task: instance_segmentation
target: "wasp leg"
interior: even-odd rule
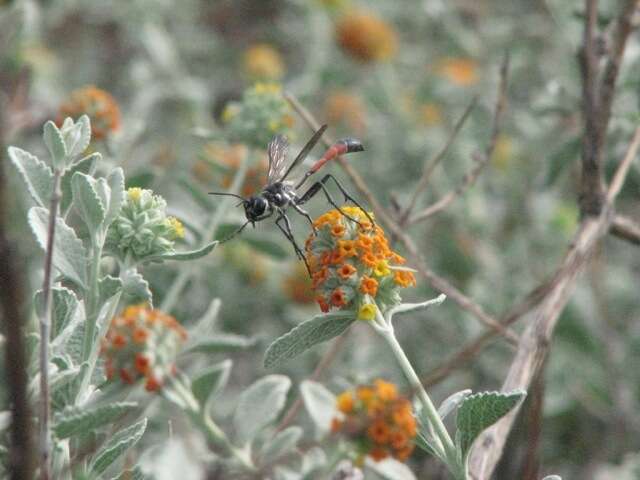
[[[299,207],[297,203],[292,202],[291,205],[297,212],[306,217],[310,224],[313,230],[314,234],[317,234],[317,229],[314,224],[313,220],[307,211]]]
[[[297,257],[304,261],[305,265],[310,276],[311,276],[311,270],[308,264],[307,259],[303,251],[299,247],[291,230],[291,226],[288,218],[285,213],[281,212],[279,217],[277,218],[275,222],[278,227],[283,233],[293,246]],[[285,224],[284,226],[280,224],[280,220],[284,220]]]
[[[365,209],[351,196],[335,177],[331,174],[327,174],[319,181],[324,184],[330,179],[334,181],[334,182],[345,198],[345,201],[349,201],[359,208],[366,216],[373,226],[375,223],[373,219]]]
[[[311,185],[307,191],[303,194],[298,203],[300,205],[305,203],[315,196],[321,189],[326,197],[328,202],[335,208],[345,217],[359,225],[362,225],[359,221],[352,217],[342,210],[338,204],[336,203],[327,189],[324,183],[329,178],[326,175],[322,180],[318,181]]]

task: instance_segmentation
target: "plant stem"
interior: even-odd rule
[[[57,214],[60,197],[60,171],[56,168],[54,172],[52,196],[50,201],[48,234],[44,268],[43,291],[44,302],[43,309],[43,316],[39,321],[40,338],[39,351],[40,385],[39,432],[40,466],[40,479],[47,480],[51,477],[50,452],[50,436],[49,417],[50,413],[49,380],[48,368],[49,364],[49,348],[52,302],[52,264]]]
[[[87,294],[87,307],[85,327],[85,333],[83,347],[83,361],[87,361],[91,353],[93,346],[95,331],[95,326],[97,319],[99,308],[99,286],[100,264],[102,254],[103,240],[102,236],[95,234],[92,240],[92,259],[90,267],[89,290]]]
[[[177,404],[170,396],[162,396],[167,400],[180,408],[184,411],[194,424],[198,428],[205,434],[210,443],[219,448],[225,453],[237,460],[246,471],[253,472],[257,470],[250,457],[247,451],[236,447],[231,443],[224,432],[207,413],[193,395],[190,389],[177,378],[170,378],[170,384],[174,392],[182,402]]]
[[[159,309],[169,314],[175,305],[183,289],[189,280],[194,270],[193,268],[182,268],[173,282],[170,288],[167,292]],[[220,222],[227,210],[228,204],[233,200],[229,197],[223,197],[220,202],[207,228],[202,237],[202,244],[203,246],[211,242]],[[246,174],[252,155],[250,151],[241,161],[232,183],[229,189],[229,193],[237,193],[245,179]]]
[[[401,368],[406,376],[413,391],[417,393],[419,399],[422,405],[422,411],[429,421],[434,433],[433,438],[440,443],[436,446],[441,450],[442,459],[447,462],[451,471],[457,470],[457,452],[454,444],[432,401],[422,385],[417,375],[404,351],[396,338],[391,321],[387,321],[382,315],[378,307],[374,327],[376,330],[388,343]]]

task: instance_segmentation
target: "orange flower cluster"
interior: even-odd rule
[[[437,69],[438,73],[443,77],[447,79],[452,83],[462,87],[471,86],[477,83],[479,79],[478,70],[478,64],[473,59],[465,58],[445,58],[439,62]]]
[[[164,378],[174,373],[175,366],[174,362],[180,347],[187,337],[186,331],[173,317],[143,305],[128,306],[121,315],[113,319],[106,335],[102,341],[101,352],[105,360],[106,377],[111,380],[117,375],[124,383],[132,384],[141,379],[145,379],[145,388],[149,391],[157,391],[162,387]]]
[[[349,130],[361,135],[365,134],[366,126],[366,107],[363,101],[359,96],[344,90],[336,90],[327,97],[324,104],[325,118],[327,122],[332,125],[343,125]]]
[[[362,11],[350,13],[339,20],[336,26],[336,38],[342,49],[353,58],[364,63],[390,60],[395,54],[398,47],[398,41],[396,32],[390,25],[375,15],[369,12]]]
[[[119,106],[111,94],[94,86],[88,86],[72,92],[68,100],[60,106],[59,114],[56,120],[57,125],[61,126],[66,117],[71,117],[75,119],[84,114],[88,115],[91,122],[92,134],[92,138],[96,140],[102,140],[119,129],[121,121]]]
[[[360,224],[347,218],[337,210],[331,210],[314,221],[317,232],[308,238],[305,245],[306,252],[312,276],[312,285],[317,295],[316,299],[322,311],[327,313],[331,308],[354,309],[360,319],[371,320],[376,316],[376,306],[384,310],[400,303],[399,288],[415,285],[415,279],[411,270],[401,265],[405,263],[405,259],[391,250],[383,230],[378,225],[372,225],[365,212],[356,207],[343,206],[340,210]]]
[[[305,266],[301,263],[297,263],[293,269],[285,278],[282,285],[285,294],[294,302],[300,304],[309,304],[315,302],[315,294]]]
[[[212,142],[205,145],[200,159],[192,168],[192,174],[205,184],[217,176],[220,186],[224,188],[229,188],[242,160],[248,153],[246,146],[239,144],[227,144],[216,142]],[[268,165],[266,154],[260,157],[255,164],[250,166],[247,170],[241,192],[242,196],[250,196],[259,192],[266,185]]]
[[[243,68],[245,72],[249,77],[259,79],[279,79],[284,75],[285,67],[282,57],[278,51],[272,46],[268,44],[256,44],[247,49],[243,55]]]
[[[417,433],[416,421],[413,415],[410,401],[406,398],[399,395],[394,384],[378,379],[372,385],[360,386],[353,390],[345,391],[337,397],[337,407],[341,417],[332,419],[332,432],[344,435],[355,445],[359,457],[370,455],[376,462],[390,456],[404,462],[410,455],[414,447],[413,441]]]

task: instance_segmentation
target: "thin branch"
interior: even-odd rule
[[[34,464],[34,450],[32,446],[32,417],[27,392],[27,377],[25,348],[23,330],[26,320],[24,316],[24,307],[23,280],[18,267],[20,257],[16,246],[11,244],[5,233],[10,230],[7,226],[6,210],[9,206],[6,191],[7,185],[4,169],[8,162],[4,145],[5,123],[5,105],[0,97],[0,286],[0,310],[6,342],[4,346],[5,356],[5,376],[7,384],[9,407],[11,411],[10,439],[8,465],[9,475],[12,480],[29,480],[33,478]]]
[[[478,98],[474,97],[460,118],[456,123],[453,130],[442,149],[434,156],[425,162],[423,173],[413,194],[406,208],[399,217],[399,224],[403,225],[411,214],[419,197],[427,187],[429,180],[433,172],[447,154],[470,115],[477,104]]]
[[[48,234],[44,267],[43,292],[43,317],[39,321],[40,331],[39,358],[40,376],[39,440],[40,458],[40,479],[45,480],[50,479],[50,427],[49,423],[50,409],[49,378],[48,372],[49,368],[49,348],[52,302],[52,264],[58,207],[60,199],[60,171],[56,168],[54,172],[53,185],[53,192],[50,200]]]
[[[610,233],[615,236],[636,245],[640,245],[640,224],[629,218],[621,215],[615,215],[611,226]]]
[[[618,167],[611,181],[607,195],[607,202],[612,203],[622,188],[632,162],[636,158],[640,144],[640,127],[637,127],[630,145],[622,161]]]
[[[378,201],[367,187],[365,182],[353,167],[339,155],[337,161],[354,184],[356,188],[371,206],[376,215],[403,244],[411,256],[416,265],[413,265],[431,286],[445,294],[462,308],[472,314],[485,325],[493,329],[514,343],[518,336],[512,331],[503,328],[498,321],[484,311],[482,307],[466,296],[443,278],[437,275],[427,267],[426,263],[419,253],[418,249],[411,239],[405,232],[393,219],[391,215]],[[320,125],[310,112],[291,94],[285,93],[285,97],[294,109],[313,131],[317,131]],[[326,146],[332,146],[333,140],[325,133],[321,139]]]
[[[579,56],[582,78],[582,108],[585,124],[585,131],[582,144],[582,173],[579,199],[581,211],[584,215],[599,215],[603,201],[603,180],[602,171],[604,134],[600,121],[599,98],[597,94],[598,68],[598,60],[596,52],[597,0],[585,0],[585,8],[586,14],[583,38],[583,46],[580,51]]]
[[[440,199],[411,218],[408,222],[410,225],[426,219],[445,209],[468,189],[473,186],[486,166],[488,165],[493,155],[500,132],[501,122],[507,103],[507,96],[509,65],[509,56],[506,54],[501,66],[497,100],[495,105],[490,140],[483,154],[476,154],[473,156],[476,163],[472,169],[464,176],[460,185],[446,194]]]

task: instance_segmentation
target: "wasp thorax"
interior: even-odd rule
[[[244,203],[245,213],[248,220],[255,220],[263,214],[268,206],[268,202],[264,198],[259,196],[255,196],[250,198]]]

